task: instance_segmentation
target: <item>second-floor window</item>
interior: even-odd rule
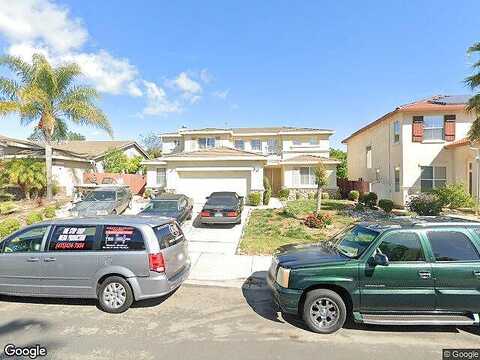
[[[262,149],[262,145],[261,140],[257,139],[253,139],[252,141],[251,139],[251,150],[254,151],[261,151]]]
[[[400,141],[400,123],[399,121],[395,121],[393,125],[393,139],[394,143],[399,143]]]
[[[215,138],[199,138],[198,141],[198,145],[200,149],[205,149],[214,148],[215,146]]]
[[[441,116],[424,116],[424,140],[444,140],[444,118]]]
[[[267,150],[269,154],[273,154],[277,153],[278,149],[278,143],[276,139],[268,139],[267,142]]]
[[[309,139],[309,144],[313,146],[314,146],[319,144],[319,139],[314,137],[313,137]]]
[[[244,140],[235,140],[234,144],[236,149],[240,150],[244,150],[245,149],[245,145]]]
[[[371,146],[367,146],[366,149],[366,165],[367,169],[371,169],[372,167],[372,148]]]

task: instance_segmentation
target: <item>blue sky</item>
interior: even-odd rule
[[[44,52],[53,62],[78,61],[87,74],[86,80],[103,92],[100,105],[108,115],[118,139],[137,138],[141,134],[174,130],[179,127],[268,126],[282,125],[327,128],[337,131],[331,144],[338,146],[342,138],[400,104],[435,94],[458,94],[469,93],[462,81],[470,72],[473,59],[466,56],[466,48],[480,39],[480,2],[474,0],[444,1],[297,1],[123,1],[89,1],[11,0],[0,7],[0,46],[3,52],[28,58],[34,50]],[[17,119],[10,117],[0,123],[0,134],[26,138],[32,129],[20,127]],[[83,128],[81,132],[91,139],[102,139],[106,136],[95,129]]]

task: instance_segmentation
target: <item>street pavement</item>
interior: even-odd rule
[[[123,314],[118,315],[106,314],[97,309],[94,301],[11,298],[0,297],[0,353],[6,344],[11,343],[16,345],[39,344],[48,348],[48,359],[159,359],[178,360],[227,359],[231,360],[272,359],[310,360],[315,359],[379,359],[440,360],[442,348],[478,348],[480,343],[480,328],[430,327],[396,327],[364,326],[352,324],[332,335],[320,335],[309,332],[298,318],[279,315],[274,309],[269,291],[247,281],[242,288],[226,288],[185,285],[169,297],[141,302]]]

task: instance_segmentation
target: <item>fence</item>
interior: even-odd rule
[[[92,183],[97,184],[124,184],[129,186],[133,194],[143,194],[146,186],[146,177],[142,175],[136,174],[128,174],[106,173],[84,173],[83,178],[84,184]]]
[[[369,183],[365,181],[361,180],[353,180],[341,179],[337,179],[337,185],[339,188],[342,198],[347,198],[350,191],[354,190],[359,191],[360,195],[364,193],[369,192]]]

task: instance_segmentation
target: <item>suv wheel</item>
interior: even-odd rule
[[[325,289],[319,289],[317,290],[313,290],[307,293],[303,308],[303,318],[305,322],[311,330],[318,333],[327,334],[335,332],[341,328],[345,323],[347,312],[345,304],[342,298],[336,292]]]
[[[121,313],[127,310],[132,304],[134,299],[132,290],[126,280],[120,277],[113,276],[106,279],[100,286],[98,293],[98,299],[100,306],[105,312],[112,313]]]

